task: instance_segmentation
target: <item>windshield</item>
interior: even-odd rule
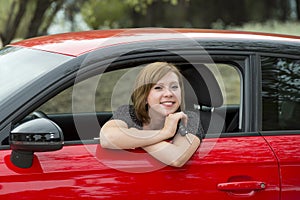
[[[0,105],[4,103],[5,100],[19,91],[27,85],[50,71],[56,67],[71,59],[73,57],[36,50],[17,47],[6,47],[0,50]]]

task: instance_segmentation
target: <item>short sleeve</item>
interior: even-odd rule
[[[142,129],[142,127],[141,123],[137,118],[135,114],[134,109],[132,105],[123,105],[119,107],[118,107],[116,111],[113,112],[113,119],[120,120],[124,121],[130,129],[132,127],[139,129]]]

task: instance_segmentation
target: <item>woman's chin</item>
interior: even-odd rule
[[[159,105],[161,106],[152,107],[152,109],[150,109],[156,113],[160,113],[159,114],[165,117],[169,115],[170,114],[171,114],[175,113],[178,109],[178,108],[174,106],[175,107],[167,107],[163,106]]]
[[[171,114],[175,113],[177,109],[164,109],[163,113],[164,113],[165,116],[169,116],[167,115]]]

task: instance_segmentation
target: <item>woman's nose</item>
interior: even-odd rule
[[[164,94],[166,96],[172,96],[173,94],[173,93],[171,89],[172,88],[166,88]]]

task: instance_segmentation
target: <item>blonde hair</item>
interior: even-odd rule
[[[178,76],[179,83],[181,90],[181,104],[178,111],[184,110],[185,103],[184,102],[184,96],[183,79],[181,74],[177,68],[172,64],[165,62],[156,62],[149,64],[142,69],[136,78],[131,97],[137,118],[143,123],[150,123],[150,118],[148,114],[148,109],[146,101],[152,87],[162,78],[169,72],[173,72]]]

